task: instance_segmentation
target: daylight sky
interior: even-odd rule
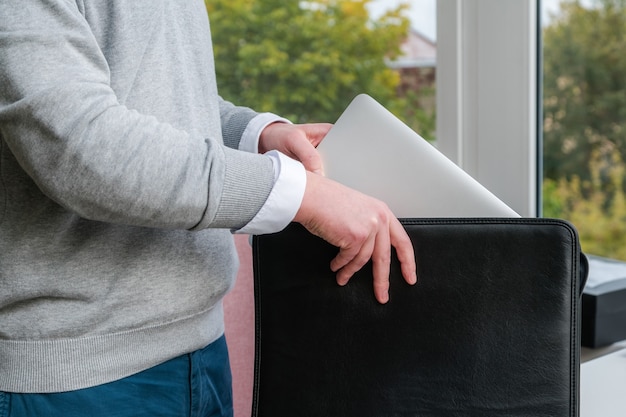
[[[386,10],[392,8],[401,3],[406,3],[410,5],[410,10],[407,15],[411,20],[413,28],[430,38],[436,40],[436,4],[437,0],[372,0],[369,8],[372,15],[375,18],[381,14]],[[558,5],[561,0],[542,0],[542,20],[544,23],[548,21],[549,13],[558,10]]]
[[[411,19],[412,27],[433,40],[436,38],[436,0],[372,0],[369,7],[371,15],[375,18],[380,15],[386,10],[394,7],[401,3],[406,3],[410,5],[410,9],[407,16]]]

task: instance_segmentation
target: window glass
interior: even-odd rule
[[[407,35],[401,45],[400,54],[392,59],[387,59],[387,65],[398,73],[400,77],[398,88],[398,96],[405,100],[405,105],[394,112],[406,123],[427,140],[434,141],[436,128],[435,101],[436,67],[437,47],[436,42],[437,0],[373,0],[367,5],[373,19],[377,19],[387,11],[400,7],[404,7],[402,14],[410,20]]]
[[[543,86],[543,216],[569,219],[578,229],[583,250],[591,254],[626,260],[626,201],[625,197],[626,117],[626,0],[584,0],[574,1],[542,0]]]
[[[259,111],[269,111],[280,114],[297,123],[320,122],[334,122],[354,97],[361,93],[368,93],[427,139],[433,139],[435,130],[434,69],[436,48],[433,37],[436,18],[434,7],[435,0],[410,0],[406,1],[378,0],[352,1],[304,0],[300,1],[256,0],[241,1],[213,0],[206,3],[211,19],[218,88],[222,97],[235,103],[243,103]]]

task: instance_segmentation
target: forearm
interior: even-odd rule
[[[63,206],[89,219],[142,226],[171,228],[214,227],[240,228],[253,217],[266,199],[273,184],[272,164],[269,158],[231,150],[221,145],[221,132],[209,129],[183,128],[184,124],[166,123],[147,113],[141,113],[122,105],[110,82],[114,74],[119,77],[119,67],[113,72],[83,17],[72,4],[61,0],[46,2],[27,0],[2,2],[0,6],[0,56],[0,134],[22,167],[45,194]],[[156,108],[162,104],[148,97],[143,102]],[[243,118],[232,111],[230,125]],[[174,111],[185,111],[169,106]]]

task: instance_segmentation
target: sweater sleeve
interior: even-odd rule
[[[249,123],[257,116],[257,113],[247,107],[237,106],[219,97],[221,122],[222,126],[222,131],[224,143],[229,147],[235,149],[240,149],[240,142],[244,132]]]
[[[0,4],[0,134],[23,169],[45,194],[60,205],[88,219],[139,226],[187,229],[213,227],[239,228],[249,222],[263,205],[274,183],[272,162],[269,157],[241,152],[224,145],[219,131],[208,137],[194,134],[122,105],[111,85],[111,69],[88,24],[74,4],[63,0],[7,0]],[[219,106],[228,145],[236,144],[246,124],[255,114],[252,110],[236,107],[219,100]]]

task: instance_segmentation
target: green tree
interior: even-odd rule
[[[408,19],[402,15],[406,6],[401,6],[372,21],[366,7],[370,0],[322,0],[300,1],[266,0],[206,0],[211,21],[219,91],[223,97],[234,102],[244,104],[261,111],[272,111],[288,117],[294,122],[335,121],[350,100],[359,93],[367,92],[393,111],[400,112],[396,91],[400,76],[385,65],[385,58],[395,58],[408,29]]]
[[[428,141],[434,141],[436,132],[436,112],[434,106],[434,100],[436,92],[434,87],[423,87],[418,90],[420,91],[408,90],[391,104],[389,110],[406,123],[410,127],[417,132]]]
[[[583,181],[576,175],[569,179],[562,178],[557,181],[550,179],[544,180],[543,188],[544,204],[544,216],[549,217],[560,217],[569,220],[577,227],[582,248],[585,253],[626,260],[626,195],[623,190],[624,176],[626,172],[626,166],[617,152],[612,152],[609,164],[604,157],[600,157],[600,151],[593,151],[590,160],[590,179]],[[608,181],[601,181],[601,172],[608,177]],[[611,192],[604,191],[607,187],[612,188]]]
[[[562,177],[570,179],[577,175],[582,181],[591,181],[590,162],[593,154],[609,168],[614,152],[626,156],[626,0],[596,0],[591,7],[585,7],[578,1],[561,1],[561,13],[554,17],[554,21],[544,29],[544,177],[557,181]],[[606,169],[600,173],[602,182],[610,187],[609,174],[610,170]]]

